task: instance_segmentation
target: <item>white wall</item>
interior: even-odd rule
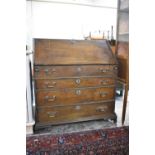
[[[111,25],[115,26],[114,27],[114,37],[115,39],[116,29],[116,8],[111,9],[109,8],[98,7],[84,6],[79,5],[65,4],[46,2],[27,1],[27,5],[28,7],[27,12],[28,22],[28,27],[29,27],[27,35],[28,40],[32,40],[29,38],[51,38],[72,39],[83,39],[84,36],[88,35],[90,31],[92,32],[100,30],[101,31],[106,31],[111,30]],[[113,1],[116,2],[116,0]]]
[[[91,32],[99,31],[105,31],[105,32],[112,29],[111,28],[112,24],[114,27],[114,38],[116,38],[116,17],[117,13],[116,4],[117,0],[84,0],[80,2],[82,2],[86,4],[95,5],[102,5],[102,7],[95,7],[84,5],[86,6],[71,4],[67,4],[48,2],[43,2],[35,1],[31,0],[33,1],[26,1],[27,5],[26,6],[26,16],[27,14],[26,20],[27,26],[26,39],[26,43],[28,46],[28,52],[32,52],[33,50],[33,46],[32,39],[35,38],[42,38],[65,39],[84,39],[84,36],[88,36],[90,31]],[[33,60],[31,54],[30,57],[31,61]],[[64,2],[71,1],[72,0],[68,0]],[[106,7],[103,7],[104,3]],[[59,2],[61,1],[63,0],[59,0]]]
[[[26,6],[26,31],[27,29],[26,34],[26,44],[30,46],[31,45],[32,47],[31,43],[32,45],[32,3],[29,1],[27,1]],[[30,50],[32,49],[28,49],[28,51]]]
[[[62,3],[73,4],[82,5],[93,6],[97,6],[102,7],[102,6],[106,7],[115,8],[117,7],[117,0],[31,0],[34,1],[40,1],[45,2],[49,1],[47,2],[58,3]]]

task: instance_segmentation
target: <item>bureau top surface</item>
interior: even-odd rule
[[[66,65],[85,64],[116,64],[116,60],[106,40],[69,40],[51,39],[35,39],[35,49],[34,64],[37,65]]]

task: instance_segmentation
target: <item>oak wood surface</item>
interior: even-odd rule
[[[65,105],[70,104],[84,102],[97,101],[102,100],[106,100],[113,99],[115,95],[115,91],[114,86],[112,87],[108,87],[90,88],[85,88],[67,89],[63,89],[52,91],[50,90],[49,92],[48,90],[44,91],[36,91],[36,98],[37,106],[44,106],[57,105],[61,104]]]
[[[118,42],[117,54],[118,64],[119,69],[118,70],[118,77],[120,80],[126,82],[124,83],[129,83],[129,43],[127,42]]]
[[[115,76],[117,73],[117,66],[115,65],[69,65],[57,66],[50,65],[52,66],[35,66],[35,75],[34,75],[37,80],[37,78],[43,79],[52,78],[63,77],[67,77],[84,76],[101,76],[110,75]]]
[[[70,40],[42,39],[35,39],[35,58],[34,60],[35,64],[40,65],[49,65],[54,64],[52,65],[63,64],[61,65],[69,64],[73,65],[74,64],[114,64],[117,62],[116,61],[115,57],[114,57],[109,45],[106,40]]]
[[[57,122],[67,121],[65,120],[72,121],[81,118],[89,117],[94,116],[102,116],[106,115],[110,113],[113,113],[114,109],[114,103],[112,102],[106,103],[93,104],[81,105],[67,106],[57,107],[53,107],[41,108],[37,109],[37,121],[41,123],[41,122],[45,123],[50,122],[54,123]]]
[[[114,85],[115,83],[115,79],[112,77],[80,77],[81,76],[74,78],[75,77],[69,78],[53,79],[37,79],[35,83],[36,87],[36,89],[52,89],[50,90],[57,89],[74,88],[89,87],[99,86]]]
[[[70,122],[84,121],[94,119],[109,118],[116,119],[116,116],[114,112],[115,102],[115,90],[116,80],[118,69],[118,64],[115,57],[112,52],[110,46],[106,40],[95,40],[91,41],[77,40],[67,40],[45,39],[36,39],[35,42],[34,69],[35,90],[36,108],[36,127],[39,127],[52,124],[57,124],[61,123]]]

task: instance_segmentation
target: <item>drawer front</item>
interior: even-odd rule
[[[117,72],[117,66],[113,65],[84,65],[80,66],[80,65],[78,66],[35,66],[34,70],[35,74],[34,75],[37,80],[37,78],[44,79],[58,77],[67,77],[84,76],[98,76],[111,75],[115,75]]]
[[[83,105],[69,106],[53,107],[43,108],[38,108],[37,111],[37,122],[44,123],[53,122],[51,123],[56,123],[70,121],[81,120],[86,117],[88,118],[89,117],[103,116],[103,117],[108,114],[113,113],[114,109],[114,102],[106,102],[108,103],[103,103],[87,104]]]
[[[35,84],[37,89],[62,89],[67,88],[88,87],[101,86],[110,85],[114,85],[115,83],[115,82],[114,78],[101,77],[87,78],[78,77],[78,78],[56,79],[45,79],[47,80],[41,79],[37,79],[35,82]]]
[[[65,105],[69,104],[69,105],[77,103],[85,102],[98,101],[114,99],[115,95],[115,91],[114,87],[102,87],[98,88],[87,88],[71,89],[59,90],[51,91],[51,90],[49,91],[45,90],[47,91],[39,90],[41,91],[36,91],[36,94],[37,106],[46,106],[61,105]]]

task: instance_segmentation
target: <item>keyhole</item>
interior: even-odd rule
[[[76,79],[76,83],[79,84],[80,84],[80,79]]]

